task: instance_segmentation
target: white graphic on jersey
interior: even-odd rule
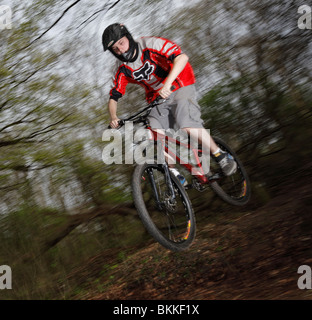
[[[143,66],[139,69],[133,72],[133,76],[135,80],[140,81],[144,80],[146,81],[150,80],[150,77],[153,72],[154,72],[155,68],[155,66],[149,63],[151,62],[147,61],[146,61]]]

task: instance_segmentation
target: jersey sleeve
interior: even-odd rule
[[[129,72],[126,67],[126,66],[122,64],[123,65],[118,66],[113,78],[113,83],[110,92],[110,98],[116,101],[117,101],[125,94],[127,85],[129,82]]]
[[[178,56],[183,53],[182,52],[181,48],[178,45],[173,42],[163,39],[164,43],[162,48],[161,51],[167,58],[168,60],[172,61]]]
[[[156,37],[149,37],[151,38],[147,39],[148,45],[150,45],[153,50],[154,50],[164,57],[172,62],[178,56],[183,53],[181,48],[177,44],[170,40],[164,38]]]

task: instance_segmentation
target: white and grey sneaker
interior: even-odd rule
[[[221,151],[216,154],[213,155],[214,158],[221,168],[223,173],[225,176],[229,176],[235,173],[237,169],[237,164],[233,157],[228,153],[223,151]]]
[[[185,187],[188,183],[187,182],[187,181],[183,175],[175,168],[169,168],[169,169],[178,179],[182,185],[183,186]]]

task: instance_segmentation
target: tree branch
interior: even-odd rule
[[[104,215],[113,214],[120,214],[124,216],[128,215],[132,213],[136,212],[136,210],[131,210],[132,204],[126,204],[128,203],[114,206],[108,205],[103,205],[89,211],[69,216],[69,221],[63,226],[59,229],[57,234],[52,237],[45,242],[41,250],[41,254],[42,254],[57,244],[63,239],[67,236],[80,225],[84,223],[87,223],[95,219],[100,216]]]
[[[82,0],[76,0],[75,2],[65,9],[61,15],[52,25],[36,38],[32,41],[26,46],[19,50],[21,50],[21,51],[29,47],[34,43],[40,39],[56,25],[65,15],[71,8],[81,1]]]
[[[92,20],[89,22],[92,22],[95,18],[93,20],[92,18],[99,13],[105,10],[108,5],[109,5],[109,0],[108,3],[104,5],[104,7],[103,8],[99,10],[94,13],[80,24],[78,27],[79,28],[84,24],[88,22],[91,18]],[[121,1],[119,0],[117,1],[108,8],[107,8],[106,12],[113,8],[115,6]]]

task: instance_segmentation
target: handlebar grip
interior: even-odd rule
[[[162,98],[159,94],[156,99],[155,98],[154,102],[157,102],[163,99],[165,102],[167,99]],[[173,84],[170,89],[172,91],[176,88]]]
[[[119,129],[120,128],[124,125],[125,121],[123,120],[119,120],[118,122],[119,126],[116,128],[115,129]],[[113,129],[110,125],[106,128],[110,129]]]

